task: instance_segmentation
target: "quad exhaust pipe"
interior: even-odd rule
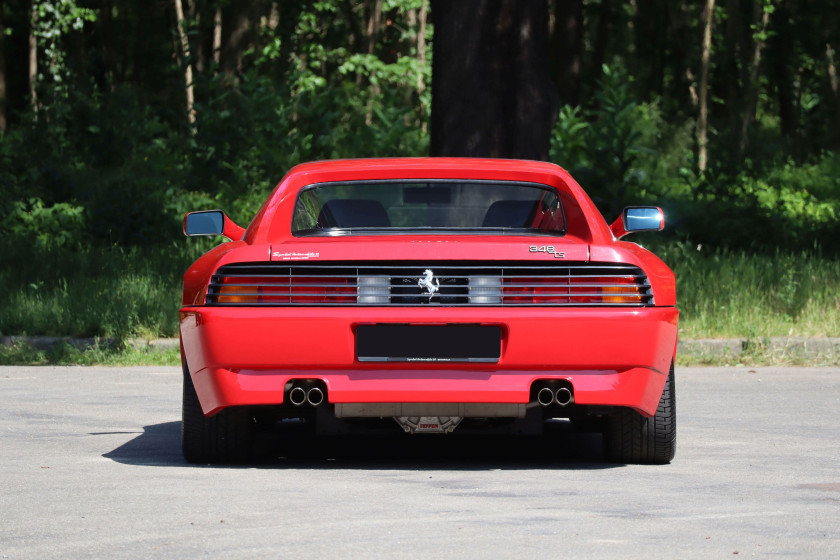
[[[306,395],[306,400],[309,405],[315,407],[321,405],[324,400],[324,393],[320,388],[316,387],[311,387],[308,391]]]
[[[307,395],[306,390],[299,386],[294,386],[289,392],[289,401],[295,406],[302,406],[306,401],[306,397]]]
[[[307,404],[313,407],[317,407],[324,403],[325,399],[325,391],[318,386],[310,383],[304,384],[295,384],[288,391],[288,401],[294,406],[299,407]]]
[[[566,407],[573,403],[573,396],[572,392],[569,388],[565,387],[561,387],[556,390],[554,397],[556,404],[562,407]]]
[[[544,407],[550,406],[554,401],[555,396],[553,391],[547,387],[543,387],[538,391],[537,396],[537,400],[540,405]]]
[[[550,386],[543,386],[537,391],[536,398],[539,405],[543,407],[547,407],[555,404],[561,407],[566,407],[574,403],[574,398],[572,390],[570,386],[563,385],[555,389]]]

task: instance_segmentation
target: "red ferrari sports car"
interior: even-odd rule
[[[256,430],[303,424],[315,434],[377,429],[412,434],[487,431],[506,433],[540,433],[546,422],[567,419],[574,425],[602,429],[607,459],[627,463],[667,463],[674,457],[676,429],[673,368],[678,324],[674,274],[661,260],[638,245],[619,240],[630,232],[662,230],[664,218],[659,207],[629,207],[609,226],[581,187],[560,167],[544,162],[447,158],[324,161],[299,165],[287,173],[245,230],[218,210],[187,213],[184,222],[185,235],[222,235],[230,239],[199,258],[185,273],[180,328],[184,375],[182,437],[183,454],[189,462],[241,462],[253,457]]]

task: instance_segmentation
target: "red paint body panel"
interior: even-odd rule
[[[206,414],[210,415],[227,406],[281,404],[285,384],[290,380],[315,377],[326,381],[331,403],[447,402],[472,403],[528,403],[530,383],[538,379],[568,379],[574,386],[576,404],[632,407],[648,417],[655,412],[667,376],[646,368],[631,368],[623,371],[605,370],[558,371],[553,372],[513,371],[417,370],[393,376],[374,371],[342,370],[313,372],[278,370],[231,370],[220,368],[208,368],[193,374],[194,383]]]
[[[579,222],[569,222],[569,234],[577,236],[583,236],[585,240],[598,243],[611,241],[613,236],[607,224],[587,195],[567,172],[554,164],[529,161],[455,158],[395,158],[375,160],[339,160],[302,164],[291,170],[270,195],[246,231],[244,240],[250,244],[282,242],[291,237],[290,228],[292,213],[298,192],[303,188],[316,183],[361,180],[440,179],[460,179],[531,182],[545,185],[557,189],[560,194],[572,199],[582,211]]]
[[[181,331],[186,355],[204,411],[209,414],[227,406],[250,404],[282,404],[284,384],[296,378],[322,379],[327,385],[330,402],[528,402],[531,382],[537,379],[569,379],[574,387],[577,404],[630,406],[648,414],[654,413],[677,340],[677,310],[671,307],[635,309],[494,309],[489,314],[487,308],[349,308],[205,308],[181,311]],[[497,364],[463,363],[455,369],[452,364],[360,363],[355,360],[354,327],[360,323],[393,323],[427,324],[472,323],[501,325],[503,334],[502,355]]]
[[[329,403],[421,402],[528,403],[534,379],[565,379],[572,383],[576,405],[629,406],[648,416],[655,412],[676,348],[678,317],[674,275],[660,259],[635,244],[616,240],[606,222],[578,184],[562,168],[543,162],[441,158],[323,161],[296,167],[275,188],[246,231],[243,240],[221,244],[196,261],[185,274],[180,324],[182,346],[204,414],[213,414],[228,406],[283,404],[285,383],[294,379],[320,379],[326,384]],[[334,261],[483,261],[560,262],[551,254],[528,251],[531,245],[551,245],[569,261],[631,264],[642,268],[650,282],[654,307],[458,307],[434,306],[412,307],[221,307],[203,306],[210,278],[221,265],[246,262],[311,261],[324,265]],[[461,179],[532,182],[555,188],[563,202],[568,230],[565,236],[529,235],[357,235],[342,237],[293,237],[290,225],[297,193],[313,183],[378,179]],[[355,359],[355,326],[368,323],[459,324],[499,325],[503,336],[499,363],[361,363]]]

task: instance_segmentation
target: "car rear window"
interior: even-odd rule
[[[562,206],[556,191],[546,186],[532,183],[476,181],[378,181],[364,182],[323,183],[307,187],[300,192],[295,206],[291,231],[295,236],[394,233],[506,233],[563,235],[566,225]]]

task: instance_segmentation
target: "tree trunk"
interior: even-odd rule
[[[559,100],[561,104],[575,106],[579,104],[581,70],[583,16],[583,0],[554,0],[553,5],[553,18],[554,24],[551,33],[551,54],[550,58],[554,79],[558,88]]]
[[[382,7],[382,0],[369,0],[368,17],[366,32],[367,38],[367,53],[373,55],[380,27]]]
[[[835,52],[830,43],[826,43],[826,61],[830,87],[835,99],[835,113],[837,124],[835,131],[836,138],[835,141],[837,146],[840,146],[840,80],[835,62]]]
[[[195,67],[196,73],[201,74],[205,71],[205,47],[203,39],[202,19],[201,16],[203,11],[204,3],[202,0],[186,0],[187,4],[187,15],[190,22],[194,24],[196,32],[190,43],[190,47],[193,63]]]
[[[221,62],[220,61],[222,37],[222,10],[220,4],[215,8],[213,30],[212,54],[216,69],[217,73]]]
[[[185,28],[186,23],[185,21],[182,0],[174,0],[176,13],[177,25],[183,57],[182,64],[184,68],[187,119],[192,129],[196,121],[196,117],[194,105],[193,77],[192,68],[192,63],[190,57],[190,47]]]
[[[422,99],[422,95],[426,89],[424,69],[426,68],[426,32],[428,8],[428,0],[422,0],[418,16],[419,24],[416,44],[418,63],[418,70],[416,86],[418,98],[418,104],[420,108],[421,129],[424,134],[428,129],[428,125],[426,117],[427,113],[427,109],[424,105]]]
[[[726,28],[724,36],[724,42],[718,66],[722,74],[728,78],[723,80],[722,89],[722,96],[727,109],[729,125],[732,131],[736,130],[742,118],[743,99],[741,89],[741,85],[746,83],[748,78],[743,73],[743,69],[739,64],[739,56],[745,46],[743,23],[740,11],[740,0],[726,0]]]
[[[760,16],[756,15],[756,19],[760,18],[760,36],[756,38],[750,67],[749,77],[746,84],[747,92],[747,103],[744,111],[740,129],[739,144],[739,153],[743,154],[748,144],[749,132],[749,128],[755,118],[756,108],[759,89],[758,79],[761,61],[761,56],[764,46],[764,42],[763,37],[767,30],[769,22],[770,12],[763,9],[761,4],[756,3],[756,9],[762,12]]]
[[[715,0],[707,0],[704,12],[704,32],[702,45],[701,66],[701,71],[698,95],[699,111],[697,125],[698,159],[698,170],[701,174],[706,171],[708,158],[707,149],[708,103],[708,80],[711,46],[712,29],[713,25]]]
[[[349,28],[349,35],[347,38],[347,46],[351,52],[360,52],[365,44],[365,34],[363,30],[361,22],[354,7],[354,2],[339,2],[344,20]]]
[[[791,138],[797,133],[798,123],[796,116],[797,112],[795,105],[796,96],[792,87],[795,80],[794,67],[794,55],[792,51],[792,30],[789,22],[792,3],[788,0],[777,5],[774,20],[775,33],[770,41],[770,48],[768,54],[772,59],[772,65],[777,90],[781,131],[785,137]]]
[[[635,50],[634,56],[628,61],[635,65],[637,79],[645,95],[652,93],[659,96],[663,95],[665,65],[665,61],[669,48],[667,34],[669,28],[668,23],[670,17],[668,3],[654,0],[636,0],[637,11],[635,16],[632,20],[633,33],[632,33]]]
[[[112,0],[100,0],[98,16],[95,23],[95,35],[99,57],[99,64],[94,67],[94,79],[100,92],[105,92],[109,90],[110,86],[117,78],[117,65],[115,55],[116,50],[114,42]]]
[[[687,37],[691,37],[695,30],[696,12],[694,4],[690,4],[688,0],[681,0],[678,5],[671,4],[668,19],[668,28],[666,32],[666,41],[668,45],[669,56],[665,59],[668,77],[663,85],[665,92],[663,99],[663,109],[669,112],[668,104],[672,103],[679,108],[689,104],[695,111],[699,104],[699,98],[697,92],[696,74],[699,69],[696,65],[696,58],[694,46],[688,44]]]
[[[426,39],[425,39],[427,20],[428,4],[427,0],[422,0],[418,15],[419,23],[417,38],[417,53],[419,70],[417,77],[417,90],[419,95],[425,90],[426,86],[424,80],[424,76],[423,69],[426,65]]]
[[[252,14],[254,0],[232,2],[223,12],[222,23],[222,47],[220,59],[221,70],[228,78],[232,78],[235,74],[243,70],[243,55],[249,44],[253,35]]]
[[[547,59],[547,0],[523,2],[515,0],[482,0],[466,1],[432,0],[432,15],[435,27],[432,88],[431,155],[436,156],[492,157],[547,160],[551,133],[557,110],[557,93],[548,76]]]
[[[5,26],[4,26],[2,9],[0,7],[0,131],[5,131],[7,127],[7,116],[6,70],[5,35]]]
[[[612,0],[602,0],[600,7],[594,43],[590,81],[595,84],[600,78],[602,74],[602,67],[606,59],[607,44],[612,33]]]
[[[369,7],[367,29],[367,54],[374,54],[377,40],[381,23],[382,0],[372,0]],[[378,97],[380,93],[380,88],[378,83],[372,83],[370,90],[370,96],[365,117],[365,124],[369,126],[372,122],[374,99]]]
[[[37,112],[38,107],[37,92],[37,75],[38,69],[37,52],[38,54],[36,31],[38,19],[37,7],[33,2],[31,13],[29,37],[28,79],[29,87],[30,104],[33,111]]]

